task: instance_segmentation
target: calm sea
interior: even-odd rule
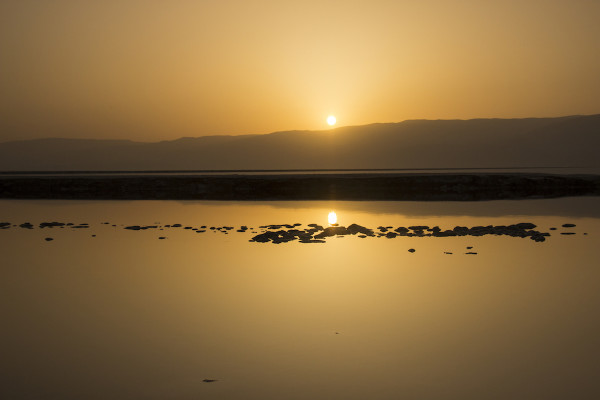
[[[600,312],[600,197],[541,200],[474,202],[208,202],[147,201],[0,201],[0,222],[10,222],[0,233],[1,258],[0,279],[0,397],[4,399],[585,399],[600,398]],[[312,223],[327,226],[329,212],[336,212],[339,225],[359,224],[377,231],[418,225],[445,228],[534,223],[537,231],[550,234],[544,242],[504,235],[448,237],[329,236],[324,243],[258,243],[249,241],[271,224],[298,224],[300,230]],[[39,228],[42,222],[57,222],[74,225]],[[124,229],[134,225],[153,228],[138,230]]]

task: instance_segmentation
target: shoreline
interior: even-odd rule
[[[254,174],[196,175],[125,175],[115,176],[100,175],[10,176],[0,176],[0,199],[81,199],[104,200],[316,200],[403,200],[426,201],[468,201],[549,198],[572,196],[600,196],[600,175],[561,175],[537,173],[415,173],[299,174]]]

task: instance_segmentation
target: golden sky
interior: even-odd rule
[[[494,117],[539,117],[600,113],[600,0],[443,1],[337,0],[270,1],[228,0],[118,0],[89,1],[73,0],[7,0],[0,2],[0,141],[44,137],[120,138],[145,141],[168,140],[186,136],[259,133],[297,129],[327,129],[326,116],[335,114],[339,125],[355,125],[420,118],[439,119]]]

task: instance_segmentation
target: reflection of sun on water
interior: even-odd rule
[[[337,216],[335,212],[333,211],[331,211],[328,215],[328,221],[330,225],[332,225],[337,223]]]

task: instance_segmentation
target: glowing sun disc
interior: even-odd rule
[[[328,221],[330,225],[332,225],[337,223],[337,216],[335,212],[333,211],[331,211],[328,215]]]
[[[336,124],[337,120],[335,116],[331,115],[327,118],[327,121],[328,125],[332,126]]]

